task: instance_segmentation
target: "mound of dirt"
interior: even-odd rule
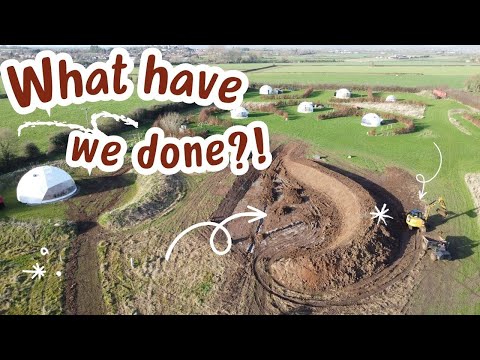
[[[399,244],[384,227],[375,225],[364,209],[374,209],[375,202],[366,190],[357,183],[351,180],[308,160],[295,159],[295,148],[286,146],[284,157],[277,158],[281,165],[271,170],[266,178],[278,184],[276,191],[282,194],[276,201],[268,206],[277,215],[266,219],[264,227],[281,228],[285,226],[285,220],[291,222],[298,219],[312,228],[299,231],[298,235],[311,237],[311,243],[306,247],[296,247],[271,257],[269,261],[270,273],[274,280],[285,287],[298,292],[314,294],[327,289],[333,290],[353,284],[383,269],[391,263],[398,252]],[[273,232],[267,241],[274,242],[277,236],[281,236],[280,232]],[[295,219],[287,219],[293,211],[297,212]],[[296,238],[290,233],[291,242]],[[268,191],[268,186],[261,187]],[[303,206],[304,199],[309,199]]]
[[[119,208],[113,210],[106,214],[104,224],[108,227],[115,229],[129,228],[169,210],[183,195],[184,191],[184,185],[181,177],[177,175],[166,176],[161,174],[149,176],[138,176],[136,182],[137,191],[132,200]]]

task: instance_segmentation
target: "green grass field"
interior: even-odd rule
[[[476,65],[462,66],[443,66],[439,65],[417,66],[408,65],[372,66],[365,64],[354,65],[342,63],[337,65],[313,64],[285,64],[270,68],[249,72],[248,76],[251,82],[264,83],[322,83],[345,84],[359,84],[376,86],[406,86],[410,87],[421,86],[446,86],[454,88],[462,88],[467,78],[480,72],[480,66]]]

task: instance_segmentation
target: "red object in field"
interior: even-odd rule
[[[445,98],[447,97],[447,93],[445,91],[437,89],[434,89],[433,91],[433,95],[434,95],[438,98]]]
[[[4,200],[2,196],[0,196],[0,209],[4,207],[5,207]]]

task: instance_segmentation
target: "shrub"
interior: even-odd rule
[[[305,89],[304,93],[302,95],[303,98],[307,98],[313,93],[314,89],[312,86],[310,86],[306,89]]]
[[[144,108],[138,108],[126,115],[126,116],[138,122],[143,122],[148,119],[147,118],[148,111]]]
[[[405,134],[414,132],[416,129],[415,123],[412,119],[405,116],[400,115],[386,112],[378,112],[376,113],[384,119],[388,119],[395,120],[402,123],[404,126],[403,128],[399,128],[394,130],[394,134]]]
[[[284,110],[278,109],[279,104],[285,104],[285,100],[280,102],[274,103],[245,103],[244,105],[247,110],[252,111],[257,111],[271,113],[278,115],[285,119],[288,119],[288,112]],[[294,105],[298,103],[298,101],[294,101]]]
[[[16,135],[12,130],[8,129],[0,129],[0,169],[3,172],[12,169],[18,161],[16,156],[18,144],[18,141]]]
[[[318,115],[318,119],[321,120],[331,119],[335,118],[344,117],[359,116],[363,116],[364,112],[364,110],[356,108],[357,107],[348,106],[344,106],[336,104],[334,104],[333,107],[334,110],[329,112]]]
[[[275,84],[281,88],[288,88],[294,90],[298,90],[307,87],[311,87],[318,90],[329,90],[343,88],[348,88],[352,90],[363,91],[367,91],[369,86],[368,85],[354,84],[322,83],[303,84],[293,83],[295,84],[287,83]],[[424,90],[431,89],[431,87],[414,87],[392,86],[380,86],[376,86],[371,89],[375,91],[394,92],[404,92],[415,93]],[[251,83],[250,87],[254,89],[258,89],[264,84],[256,83]]]
[[[480,110],[480,96],[477,94],[467,92],[459,90],[449,89],[448,91],[448,95],[449,97],[462,103],[473,107]]]
[[[117,134],[125,130],[126,127],[123,122],[118,121],[118,122],[112,118],[101,118],[97,120],[98,129],[104,133],[108,135],[112,135]]]
[[[166,136],[177,136],[180,131],[180,126],[185,123],[185,118],[178,113],[172,112],[158,117],[155,121],[153,125],[160,128],[164,131]]]
[[[31,142],[28,143],[24,145],[24,153],[27,159],[34,160],[39,159],[43,155],[40,151],[38,147],[38,146]]]
[[[480,91],[480,74],[479,74],[471,77],[466,80],[465,85],[466,90],[470,92],[474,92],[479,93]]]
[[[65,152],[67,147],[68,141],[68,139],[70,131],[64,131],[51,136],[49,140],[50,144],[49,148],[48,153],[54,153]]]

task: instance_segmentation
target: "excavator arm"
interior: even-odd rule
[[[424,220],[427,221],[430,215],[432,209],[438,204],[440,208],[437,208],[437,213],[439,213],[442,217],[446,217],[448,213],[447,208],[445,201],[443,197],[439,197],[438,199],[434,201],[427,205],[425,213]]]

